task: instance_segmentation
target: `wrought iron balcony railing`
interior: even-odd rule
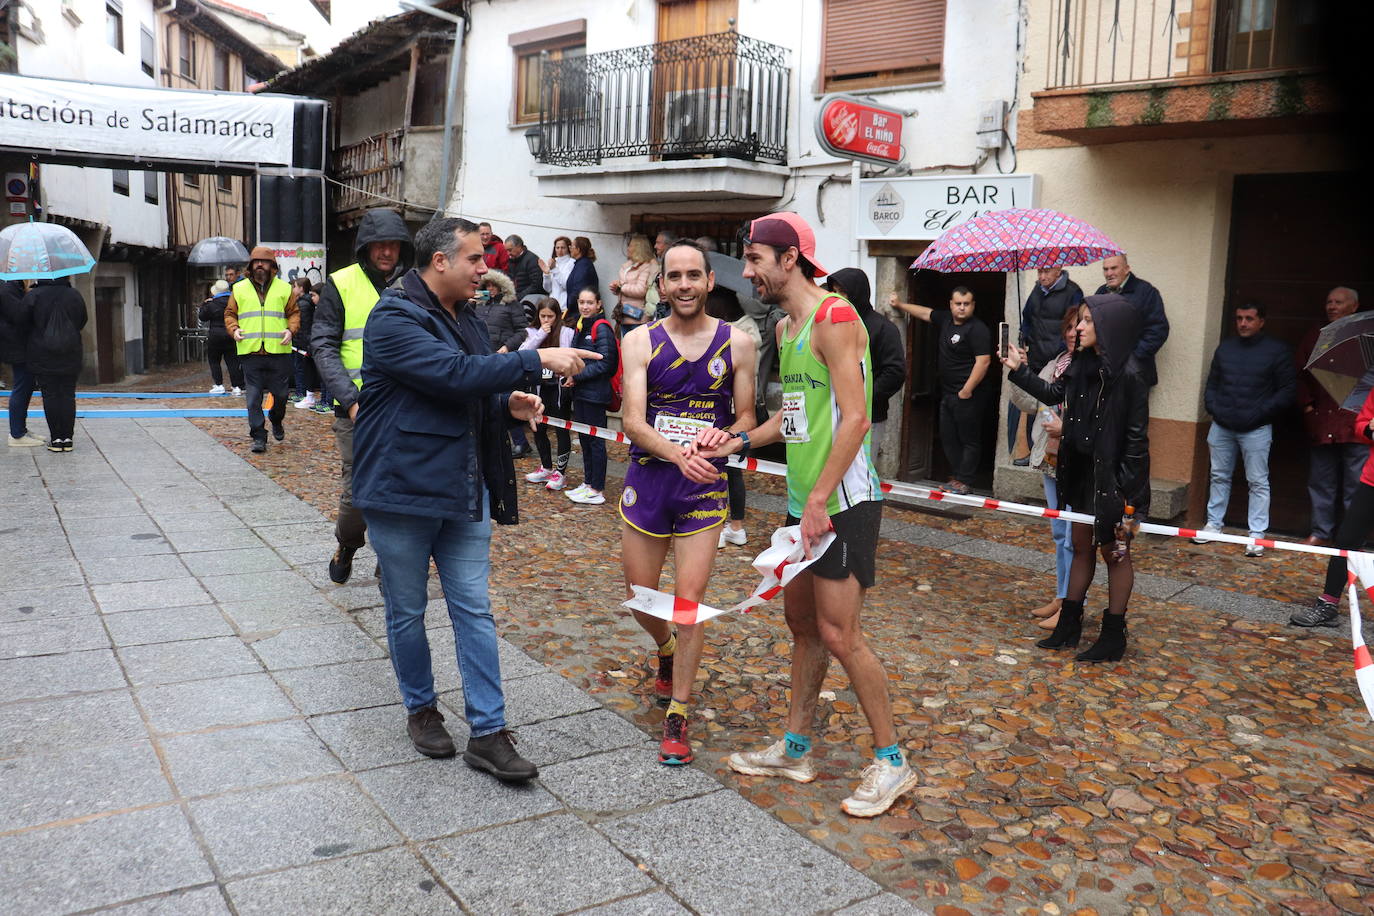
[[[1050,20],[1047,54],[1047,85],[1049,89],[1149,81],[1180,77],[1301,67],[1319,64],[1319,35],[1326,4],[1299,0],[1049,0]]]
[[[663,158],[722,157],[785,162],[790,84],[785,49],[732,31],[589,55],[542,62],[538,158],[543,162],[561,165],[595,164],[606,158],[644,156]]]

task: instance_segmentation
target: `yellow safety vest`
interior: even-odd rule
[[[291,285],[275,276],[270,283],[265,297],[260,297],[250,278],[244,278],[233,285],[233,292],[238,311],[239,329],[243,338],[236,345],[237,353],[242,356],[264,349],[270,354],[290,354],[291,343],[282,341],[282,335],[287,330],[286,307],[291,295]]]
[[[363,333],[368,316],[380,297],[375,287],[360,264],[356,263],[334,272],[330,276],[338,292],[344,308],[342,333],[339,350],[341,363],[352,381],[360,390],[363,384],[361,371],[363,348]]]

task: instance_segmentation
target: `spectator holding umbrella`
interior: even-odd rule
[[[75,396],[77,379],[83,364],[83,347],[81,332],[89,318],[84,298],[72,287],[68,277],[38,280],[25,296],[20,309],[26,314],[30,330],[26,351],[27,365],[34,374],[43,395],[44,413],[51,434],[46,448],[52,452],[72,452],[76,413]]]
[[[1093,646],[1075,657],[1080,661],[1120,660],[1128,643],[1125,617],[1134,582],[1129,530],[1124,529],[1129,506],[1143,518],[1150,502],[1148,426],[1149,381],[1139,358],[1132,353],[1141,331],[1142,317],[1133,304],[1118,294],[1087,297],[1077,327],[1077,348],[1064,374],[1049,382],[1031,372],[1022,349],[1011,345],[1002,362],[1011,370],[1010,381],[1045,404],[1063,406],[1063,425],[1056,477],[1058,499],[1080,511],[1094,514],[1094,525],[1072,525],[1073,561],[1068,589],[1054,632],[1036,645],[1055,650],[1078,645],[1082,627],[1083,604],[1095,573],[1096,549],[1100,549],[1108,569],[1109,606],[1104,613],[1101,634]]]

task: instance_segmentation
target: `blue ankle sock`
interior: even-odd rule
[[[811,747],[811,741],[809,737],[797,735],[789,731],[784,734],[785,753],[788,758],[799,759],[808,753]]]
[[[894,767],[900,767],[903,763],[903,759],[901,751],[898,744],[895,743],[886,747],[875,749],[875,756],[877,760],[885,762]]]

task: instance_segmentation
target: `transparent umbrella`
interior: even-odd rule
[[[80,239],[69,229],[58,224],[41,222],[29,222],[12,225],[0,231],[0,280],[24,280],[53,279],[88,272],[95,266],[95,260]]]
[[[231,238],[218,236],[202,239],[193,246],[188,258],[188,264],[195,266],[239,266],[247,263],[250,255],[243,243]]]

